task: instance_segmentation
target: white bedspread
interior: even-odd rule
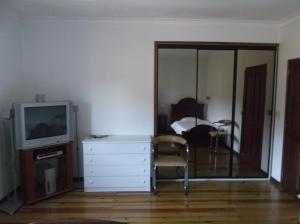
[[[182,132],[184,132],[188,131],[193,128],[197,125],[206,125],[214,127],[216,127],[216,125],[215,125],[210,122],[206,120],[204,120],[197,118],[197,122],[196,119],[193,117],[185,117],[178,121],[173,122],[171,125],[172,129],[178,134],[182,134]]]

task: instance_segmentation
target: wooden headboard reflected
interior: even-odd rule
[[[202,119],[204,119],[204,105],[203,103],[199,103],[193,98],[183,98],[176,104],[172,104],[171,107],[171,122],[173,122],[181,119],[185,117],[196,117]]]

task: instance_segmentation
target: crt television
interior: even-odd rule
[[[16,148],[25,150],[45,146],[59,144],[68,142],[72,140],[72,111],[73,106],[71,101],[65,101],[63,102],[57,102],[19,103],[14,103],[15,119],[15,134]]]

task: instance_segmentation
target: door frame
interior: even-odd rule
[[[269,43],[250,43],[228,42],[205,42],[183,41],[154,41],[154,94],[153,127],[154,127],[153,136],[156,136],[157,132],[158,99],[158,49],[184,49],[207,50],[233,50],[234,52],[233,92],[232,105],[232,120],[235,120],[236,92],[237,71],[238,59],[238,50],[263,50],[274,51],[274,60],[272,96],[272,114],[270,131],[269,146],[268,171],[268,177],[232,177],[233,155],[233,148],[234,130],[234,126],[232,126],[231,137],[230,160],[230,169],[228,177],[221,176],[195,178],[192,180],[215,179],[220,179],[249,180],[268,180],[271,178],[272,164],[273,148],[275,113],[277,85],[277,74],[278,54],[279,44]]]

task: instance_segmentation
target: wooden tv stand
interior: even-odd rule
[[[38,148],[22,150],[20,151],[21,171],[21,180],[22,192],[25,202],[29,204],[69,191],[73,190],[73,175],[72,152],[72,142],[67,142],[69,143],[47,146]],[[49,187],[48,190],[46,186],[47,180],[47,176],[45,170],[52,169],[52,175],[55,169],[55,180],[53,183],[53,178],[51,179],[55,190],[52,189],[49,193]],[[57,153],[57,155],[53,155],[52,153]],[[49,152],[51,155],[47,155]]]

